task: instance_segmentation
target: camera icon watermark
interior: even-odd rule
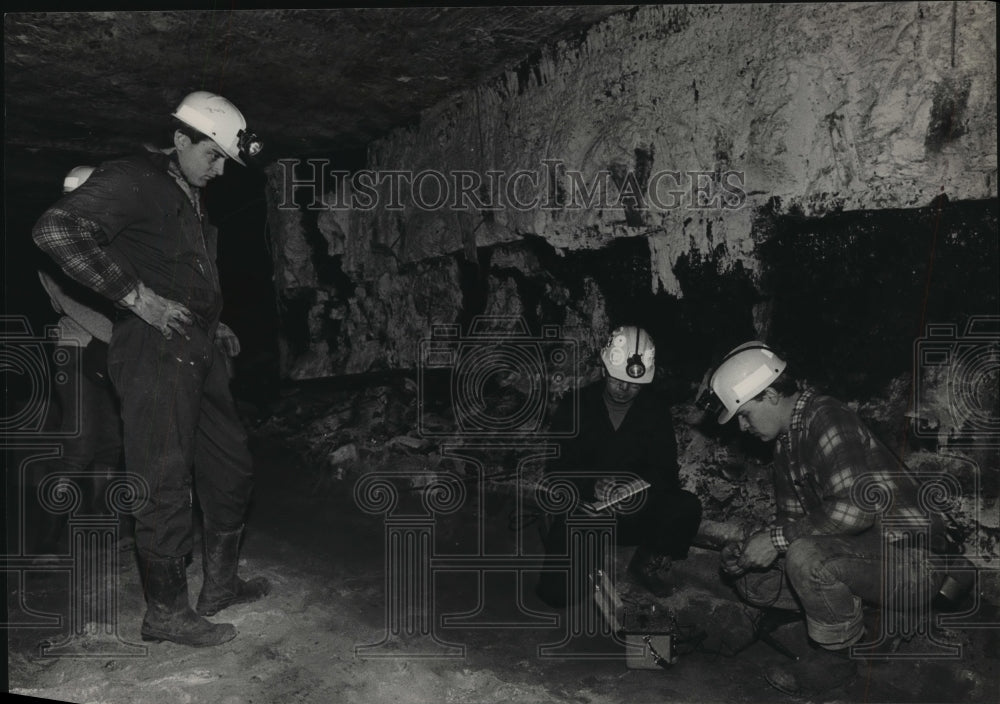
[[[915,342],[913,417],[917,437],[934,438],[949,446],[971,445],[992,447],[1000,445],[1000,316],[972,316],[961,333],[955,324],[928,324],[925,336]]]
[[[0,418],[0,440],[15,496],[8,498],[8,529],[16,529],[16,535],[8,536],[0,567],[8,582],[8,611],[0,622],[0,630],[52,630],[52,636],[39,645],[42,657],[104,658],[145,656],[147,647],[127,642],[119,633],[119,515],[136,512],[151,494],[143,477],[125,472],[103,480],[89,463],[79,466],[63,462],[70,448],[90,433],[91,419],[85,417],[87,391],[82,384],[81,348],[59,338],[55,327],[46,328],[41,336],[35,334],[26,316],[0,317],[0,368],[3,372],[7,403]],[[69,587],[64,600],[54,612],[37,610],[34,605],[45,579],[54,578]],[[66,545],[56,536],[61,533]]]
[[[462,335],[458,325],[434,326],[431,338],[421,339],[418,360],[418,429],[423,436],[506,440],[519,438],[554,439],[576,435],[578,425],[575,378],[578,358],[576,341],[561,337],[558,326],[543,326],[538,336],[533,336],[523,318],[480,316],[474,319],[467,335]],[[448,425],[433,423],[427,411],[442,395],[451,408],[455,423]],[[571,421],[561,427],[548,427],[547,422],[555,402],[569,404]]]
[[[78,385],[80,377],[80,358],[60,344],[54,328],[46,328],[45,334],[36,337],[27,318],[23,316],[3,316],[0,320],[0,370],[3,374],[6,403],[0,414],[0,432],[5,442],[32,441],[76,436],[80,433],[79,423],[62,423],[57,429],[50,419],[53,409],[51,401],[54,395],[75,404],[78,412],[81,399]],[[65,412],[67,418],[79,419],[80,413]]]

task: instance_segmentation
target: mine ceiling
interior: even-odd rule
[[[190,90],[205,89],[225,94],[243,110],[254,130],[266,140],[265,158],[356,153],[391,129],[418,122],[421,111],[457,92],[517,68],[544,47],[562,40],[579,41],[588,27],[627,6],[594,5],[558,7],[525,6],[384,8],[378,9],[95,12],[16,12],[4,15],[4,75],[6,176],[8,184],[52,183],[52,163],[87,162],[130,151],[149,139],[154,123]]]

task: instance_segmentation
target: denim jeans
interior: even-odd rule
[[[809,636],[826,649],[843,649],[859,641],[864,634],[862,607],[864,603],[881,606],[888,596],[888,606],[897,607],[901,605],[919,608],[907,595],[933,594],[941,577],[930,569],[927,551],[921,548],[891,546],[892,559],[884,559],[881,528],[877,526],[857,535],[808,536],[792,542],[784,557],[768,570],[748,573],[737,581],[736,588],[742,598],[753,606],[803,610],[805,614]],[[920,584],[918,580],[927,580],[928,584]]]

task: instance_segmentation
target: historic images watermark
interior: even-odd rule
[[[363,511],[382,516],[385,530],[385,630],[381,641],[355,646],[358,658],[464,658],[465,650],[461,635],[464,630],[558,629],[558,637],[539,636],[538,658],[566,659],[621,658],[641,655],[643,649],[620,641],[588,591],[588,578],[595,573],[614,574],[615,520],[611,513],[577,514],[582,499],[572,480],[583,478],[568,474],[548,475],[537,482],[533,492],[517,492],[510,525],[527,526],[542,513],[549,515],[566,514],[566,552],[549,556],[525,540],[525,531],[512,532],[512,544],[498,545],[487,536],[492,518],[484,511],[487,473],[499,455],[507,472],[525,487],[532,464],[559,456],[559,440],[579,433],[576,380],[579,359],[576,340],[563,336],[557,326],[544,326],[534,335],[522,318],[479,316],[464,334],[457,326],[439,326],[421,343],[418,365],[418,426],[422,436],[440,439],[440,456],[461,460],[466,472],[388,470],[365,474],[354,486],[355,501]],[[537,609],[525,598],[539,569],[560,571],[584,608],[567,616]],[[477,600],[472,610],[456,611],[458,604],[443,604],[435,588],[442,579],[473,579],[476,584],[466,592]],[[474,527],[463,528],[471,545],[458,553],[438,540],[451,516],[462,510],[476,518]],[[546,420],[556,402],[568,409],[566,426],[552,427]],[[615,486],[624,492],[638,478],[622,471]],[[619,512],[638,510],[644,495],[620,503]],[[415,481],[419,483],[419,503],[405,501]],[[486,615],[487,593],[503,600]],[[593,636],[608,637],[605,650],[594,649]]]
[[[851,652],[854,657],[904,660],[961,659],[964,646],[940,638],[934,626],[959,630],[1000,628],[999,624],[980,613],[984,579],[995,579],[998,573],[981,528],[984,522],[982,467],[962,450],[975,449],[979,454],[1000,447],[1000,316],[971,316],[963,329],[952,323],[927,325],[924,336],[914,342],[912,417],[914,435],[933,444],[940,459],[953,470],[912,470],[900,463],[902,471],[889,477],[898,485],[916,481],[919,516],[892,516],[887,513],[893,502],[892,491],[882,477],[867,475],[853,487],[852,497],[859,506],[882,516],[883,547],[881,628],[871,641],[852,646]],[[884,645],[895,638],[912,641],[904,652],[885,651]],[[953,601],[943,614],[932,609],[935,598]],[[935,534],[943,529],[948,537]]]
[[[425,210],[485,211],[510,210],[522,212],[536,210],[562,211],[621,208],[632,211],[707,210],[738,210],[746,204],[745,175],[742,171],[664,170],[641,174],[623,165],[597,171],[590,175],[569,168],[560,159],[545,159],[534,169],[476,171],[472,170],[361,170],[353,172],[335,169],[328,159],[284,159],[277,161],[282,172],[280,209],[335,210],[400,210],[409,207]]]
[[[433,328],[431,337],[420,341],[418,365],[418,429],[423,436],[485,440],[530,439],[533,443],[577,434],[574,376],[577,372],[578,350],[576,341],[562,336],[557,325],[543,326],[538,336],[531,334],[524,320],[479,315],[473,322],[468,333],[463,335],[458,325],[438,325]],[[442,428],[430,423],[428,414],[423,412],[430,402],[434,375],[445,382],[455,422],[453,427]],[[574,409],[570,426],[554,430],[547,429],[545,421],[557,396]],[[490,385],[509,388],[509,403],[499,404],[489,398]]]
[[[971,316],[962,331],[953,323],[927,325],[925,336],[917,340],[914,347],[914,432],[920,437],[936,440],[950,447],[974,446],[1000,448],[1000,316]]]
[[[520,491],[512,522],[519,525],[530,511],[565,517],[567,551],[549,556],[526,550],[519,536],[515,548],[497,553],[485,540],[488,516],[482,509],[487,456],[500,448],[517,457],[515,476],[522,487],[526,463],[555,457],[561,441],[578,431],[577,414],[567,436],[544,425],[545,409],[557,389],[565,392],[564,401],[575,402],[576,345],[551,327],[532,337],[523,319],[479,318],[465,335],[456,326],[444,326],[420,342],[418,410],[421,435],[442,438],[441,455],[464,460],[467,472],[381,471],[364,475],[355,486],[355,501],[363,511],[382,517],[385,533],[385,630],[381,641],[355,646],[358,658],[464,658],[463,629],[558,629],[558,638],[537,644],[537,657],[544,659],[623,659],[649,657],[641,643],[615,642],[618,635],[602,607],[594,576],[614,580],[615,516],[579,513],[580,498],[571,473],[546,474],[527,501]],[[978,589],[985,574],[977,558],[978,539],[971,535],[964,552],[943,555],[933,549],[932,523],[936,517],[972,512],[978,525],[979,467],[974,468],[971,487],[948,473],[918,471],[864,476],[854,487],[851,498],[866,511],[881,516],[883,551],[880,627],[851,648],[851,656],[858,659],[951,660],[962,658],[962,645],[943,639],[934,628],[989,629],[1000,626],[979,613]],[[916,373],[936,370],[950,360],[977,360],[950,385],[944,408],[954,415],[971,403],[968,388],[979,389],[996,370],[992,337],[949,330],[918,341]],[[523,598],[533,576],[541,569],[560,571],[566,578],[567,600],[582,605],[561,615],[534,608]],[[457,553],[440,549],[437,538],[451,516],[462,510],[477,517],[473,550]],[[456,604],[443,604],[435,588],[441,578],[458,573],[475,576],[477,608],[455,613]],[[947,614],[931,610],[943,575],[960,585],[972,583],[973,602]],[[491,591],[510,601],[501,612],[514,615],[502,622],[483,618],[488,584],[506,576],[513,589]],[[915,480],[919,487],[916,515],[892,515],[893,489]],[[974,439],[987,444],[996,442],[989,407],[972,411]],[[516,403],[498,403],[490,388],[517,388]],[[433,417],[434,393],[444,397],[453,418]],[[420,482],[419,507],[404,503],[415,481]],[[937,393],[921,385],[915,392],[918,403]],[[609,645],[605,650],[593,648],[595,635]],[[903,652],[889,646],[901,639],[909,642]],[[623,489],[633,477],[619,476]],[[444,390],[430,391],[444,379]]]

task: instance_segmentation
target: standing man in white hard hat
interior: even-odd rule
[[[739,578],[735,585],[742,598],[756,606],[803,611],[810,640],[827,651],[845,651],[865,636],[862,603],[881,604],[883,583],[895,585],[894,604],[911,603],[914,595],[921,593],[915,581],[920,574],[929,574],[927,550],[914,548],[903,551],[904,560],[888,562],[884,559],[882,522],[885,516],[922,521],[927,517],[917,502],[917,488],[895,456],[846,405],[799,383],[787,370],[786,362],[765,344],[753,340],[732,350],[709,377],[708,386],[722,409],[718,419],[721,424],[736,418],[741,430],[765,442],[775,442],[773,480],[777,514],[770,526],[722,549],[722,570]],[[767,679],[784,692],[797,693],[799,685],[789,675]],[[891,495],[891,505],[880,513],[877,498]],[[935,520],[934,533],[944,527]],[[862,490],[877,483],[879,489]]]
[[[112,307],[110,302],[68,278],[54,267],[38,269],[39,278],[50,299],[53,309],[60,316],[57,322],[58,346],[68,354],[78,358],[78,364],[68,364],[63,367],[72,378],[56,386],[62,454],[46,462],[45,473],[84,474],[89,468],[90,480],[85,511],[97,516],[108,510],[104,495],[110,481],[121,472],[122,448],[121,422],[116,394],[108,376],[107,351],[112,329]],[[66,513],[55,515],[39,509],[32,526],[31,543],[35,554],[59,553],[67,519]],[[94,170],[92,166],[76,166],[63,179],[63,194],[73,191],[87,180]],[[119,513],[119,547],[124,549],[133,546],[129,516]]]
[[[236,335],[219,320],[222,304],[216,260],[217,231],[205,219],[200,189],[222,173],[227,158],[240,162],[260,151],[261,143],[247,128],[245,117],[228,99],[200,90],[185,97],[174,112],[167,149],[103,163],[83,185],[62,198],[39,219],[32,238],[68,275],[116,303],[119,309],[108,351],[109,373],[121,399],[126,466],[144,478],[150,489],[149,501],[136,514],[136,543],[148,607],[140,630],[144,641],[168,640],[195,647],[225,643],[237,634],[232,624],[214,624],[205,618],[231,605],[255,600],[268,593],[270,584],[262,578],[245,581],[237,577],[238,553],[252,487],[252,461],[229,388],[225,356],[240,352]],[[192,546],[191,495],[193,483],[204,517],[204,584],[194,611],[190,605],[184,561]]]
[[[633,474],[648,482],[646,501],[638,513],[617,515],[616,536],[619,544],[638,546],[629,564],[629,573],[657,597],[669,595],[668,575],[672,561],[685,558],[700,523],[702,505],[695,495],[681,488],[676,445],[669,404],[649,387],[655,375],[655,345],[648,332],[634,325],[614,328],[600,354],[604,378],[580,391],[578,425],[574,439],[562,443],[560,456],[546,471],[582,475],[576,483],[583,499],[602,502],[612,498],[615,475]],[[567,585],[563,572],[543,569],[536,592],[549,606],[560,607],[572,602],[578,591],[574,585]],[[563,519],[555,520],[545,539],[546,554],[554,558],[566,554],[566,527]],[[571,409],[562,407],[553,420],[553,427],[563,427],[570,423]]]

